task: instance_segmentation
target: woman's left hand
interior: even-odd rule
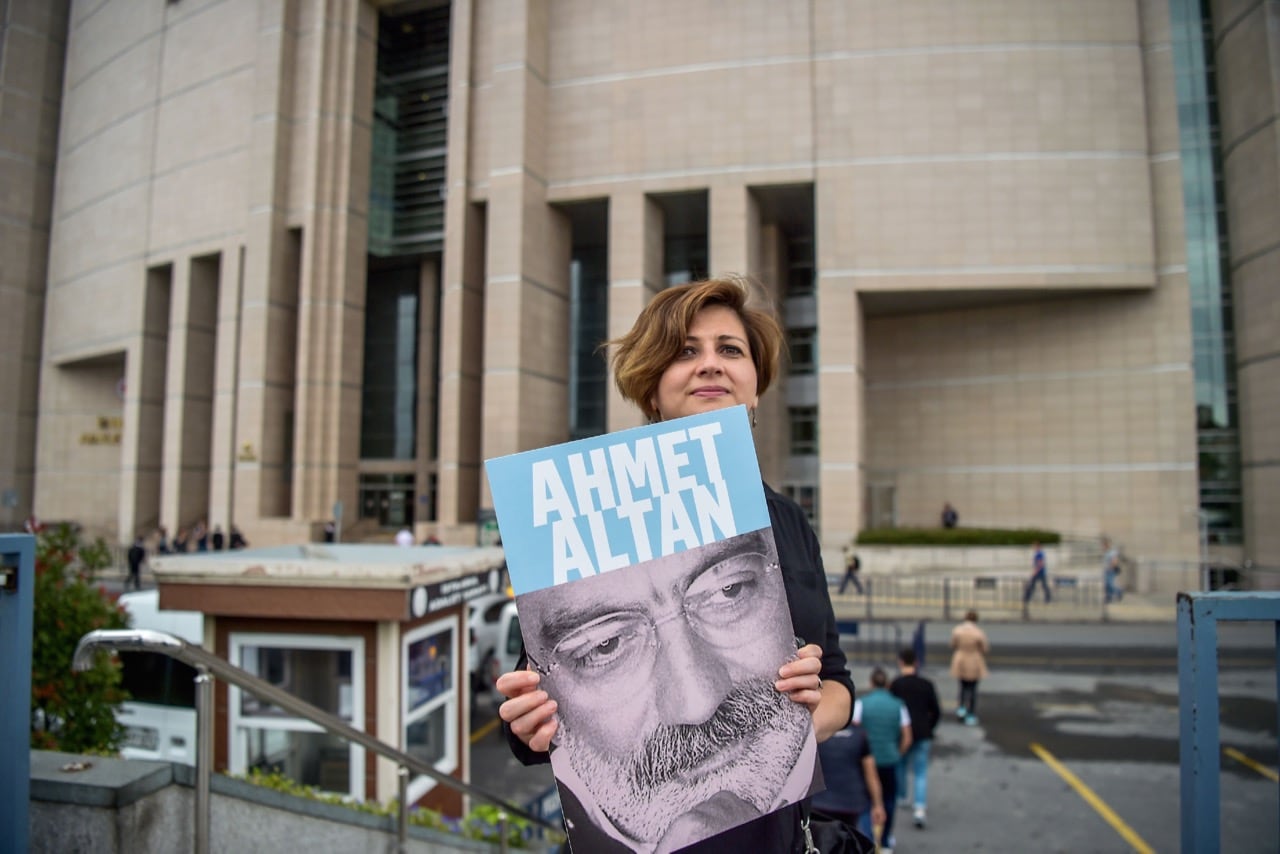
[[[808,644],[799,649],[795,658],[783,665],[779,671],[779,678],[775,683],[776,690],[787,694],[792,701],[805,706],[811,715],[815,713],[822,698],[822,682],[820,675],[823,649],[818,644]]]

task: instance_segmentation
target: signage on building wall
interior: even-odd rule
[[[119,446],[122,442],[123,420],[122,416],[98,416],[96,420],[96,430],[86,431],[79,436],[79,444],[89,446],[105,445],[110,446]]]
[[[258,459],[252,443],[247,442],[242,444],[237,456],[237,462],[256,462]]]
[[[487,571],[418,587],[410,591],[410,619],[417,619],[431,612],[441,610],[470,600],[489,593],[498,592],[501,581],[501,572],[495,568]]]

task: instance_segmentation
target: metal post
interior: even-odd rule
[[[866,581],[866,593],[865,597],[866,613],[866,617],[869,621],[872,617],[872,605],[874,597],[874,580],[869,577]]]
[[[34,613],[35,539],[32,535],[0,535],[0,685],[4,686],[0,700],[0,849],[11,844],[13,851],[26,851],[29,838],[31,685]]]
[[[211,806],[210,787],[212,771],[213,743],[213,678],[205,667],[199,666],[195,680],[197,715],[196,794],[195,809],[195,854],[210,854],[210,814]]]
[[[407,850],[408,822],[409,809],[408,798],[409,769],[400,764],[397,771],[398,797],[398,854],[406,854]]]
[[[501,854],[506,854],[509,850],[508,835],[509,817],[505,811],[500,811],[498,816],[499,820],[499,827],[500,839],[499,846]]]
[[[1178,601],[1179,697],[1180,719],[1180,760],[1181,838],[1184,851],[1216,851],[1220,843],[1220,776],[1217,635],[1216,614],[1185,594],[1179,594]]]
[[[951,579],[947,577],[943,579],[943,619],[947,622],[951,622],[951,608],[950,604],[951,584]]]

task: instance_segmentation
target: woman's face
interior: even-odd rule
[[[736,311],[724,305],[710,305],[699,311],[689,329],[683,347],[661,376],[656,392],[650,402],[664,420],[745,404],[751,410],[758,404],[756,369],[750,353],[746,330]]]

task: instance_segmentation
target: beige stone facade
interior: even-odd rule
[[[361,397],[373,99],[379,18],[403,10],[396,4],[185,0],[177,3],[71,4],[51,221],[35,470],[35,509],[124,539],[140,528],[236,522],[254,544],[306,539],[340,499],[354,517],[363,474],[396,468],[434,482],[434,518],[416,517],[418,533],[474,542],[477,511],[489,505],[482,460],[570,437],[571,259],[583,204],[606,210],[608,335],[618,334],[668,278],[664,250],[689,194],[702,198],[707,269],[752,275],[784,308],[788,326],[816,328],[816,371],[786,377],[763,401],[757,446],[770,483],[815,491],[819,534],[830,556],[879,513],[900,525],[934,525],[944,500],[958,506],[963,525],[1044,526],[1087,539],[1105,532],[1149,565],[1195,562],[1199,553],[1196,406],[1181,160],[1169,4],[1163,0],[875,0],[871,2],[455,0],[451,6],[443,252],[422,257],[422,311],[420,378],[439,378],[432,405],[418,405],[418,455],[400,468],[360,457]],[[1280,569],[1280,545],[1270,524],[1280,499],[1277,409],[1276,188],[1275,4],[1215,3],[1226,185],[1236,298],[1246,542],[1231,555]],[[818,454],[792,455],[789,407],[816,410]],[[798,228],[813,245],[813,292],[789,291]],[[609,391],[606,427],[618,430],[641,418]]]

